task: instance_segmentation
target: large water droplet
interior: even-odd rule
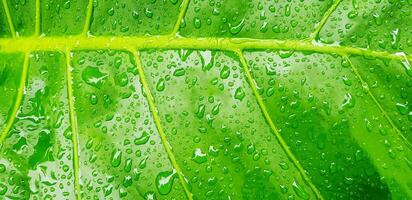
[[[225,65],[220,72],[220,78],[224,79],[228,78],[230,74],[230,70],[228,66]]]
[[[193,151],[192,160],[195,162],[199,164],[205,163],[207,160],[206,154],[202,152],[203,151],[199,148],[196,148],[194,152]]]
[[[293,183],[292,184],[292,186],[294,191],[297,195],[298,196],[303,199],[309,199],[309,195],[308,194],[302,187],[302,185],[301,187],[295,179]]]
[[[174,177],[176,173],[176,172],[174,169],[173,171],[169,171],[161,172],[157,175],[156,180],[156,186],[160,194],[165,195],[167,195],[171,191],[173,184]]]
[[[112,152],[111,161],[111,165],[114,167],[118,167],[120,165],[122,156],[122,152],[120,150],[116,150]]]
[[[162,78],[160,78],[156,85],[156,90],[159,91],[164,91],[165,87],[165,80]]]
[[[150,136],[145,130],[142,135],[138,138],[135,139],[134,142],[136,145],[141,145],[147,143],[148,139],[149,141]]]
[[[229,24],[229,29],[231,34],[235,35],[239,33],[241,31],[245,24],[245,19],[241,19],[243,20],[238,24],[234,26],[231,26],[231,24]]]
[[[85,68],[82,73],[82,79],[88,84],[92,86],[100,89],[108,75],[99,71],[99,68],[89,66]]]
[[[238,87],[235,92],[235,99],[242,100],[243,100],[243,99],[245,96],[245,94],[241,87]]]

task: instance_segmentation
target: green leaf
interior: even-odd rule
[[[412,2],[405,0],[359,1],[338,0],[284,1],[267,1],[129,0],[125,1],[103,0],[34,1],[1,0],[0,9],[0,199],[376,199],[412,199],[412,56],[412,30],[409,23],[412,18]]]

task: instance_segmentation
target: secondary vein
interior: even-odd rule
[[[178,32],[182,21],[188,8],[188,6],[190,2],[190,0],[184,0],[176,22],[172,32],[171,35],[175,36]]]
[[[163,145],[170,161],[173,167],[176,171],[181,184],[188,199],[191,200],[193,199],[192,194],[190,191],[188,186],[183,176],[183,174],[177,162],[173,152],[170,146],[169,145],[166,135],[161,124],[159,116],[158,116],[156,107],[148,85],[140,59],[139,54],[137,50],[129,49],[130,52],[133,52],[136,67],[138,68],[139,78],[144,90],[145,95],[154,121],[160,136]]]
[[[27,78],[28,69],[30,53],[26,53],[24,59],[24,60],[20,81],[20,83],[16,97],[15,103],[12,112],[9,116],[9,118],[6,123],[6,127],[3,130],[0,135],[0,147],[6,138],[8,133],[13,125],[16,118],[23,99],[24,91]]]
[[[238,55],[245,74],[248,82],[256,99],[259,106],[267,122],[272,130],[273,134],[274,134],[283,150],[298,170],[303,178],[315,194],[318,199],[323,199],[322,195],[316,187],[312,182],[305,172],[304,168],[300,165],[298,161],[290,150],[290,149],[279,132],[276,126],[272,120],[262,99],[259,94],[255,84],[255,82],[251,74],[245,58],[241,50],[236,50],[238,51],[235,51]]]
[[[91,18],[93,11],[93,0],[89,0],[87,7],[87,9],[85,21],[84,26],[82,32],[82,34],[80,35],[87,36],[87,34],[90,28]]]
[[[11,16],[9,8],[7,2],[7,0],[2,0],[3,6],[6,16],[9,27],[9,29],[13,38],[16,37],[16,33],[13,22]]]
[[[70,59],[70,50],[66,48],[66,56],[65,54],[66,59],[67,89],[68,95],[69,111],[70,117],[70,121],[72,132],[73,154],[74,185],[74,189],[76,193],[76,198],[77,200],[81,200],[81,191],[79,177],[80,177],[79,170],[79,166],[78,135],[77,124],[75,111],[74,106],[73,92],[72,85],[72,77]]]
[[[35,7],[35,32],[35,36],[39,36],[40,34],[41,18],[41,9],[40,0],[36,0]]]
[[[409,141],[405,137],[394,123],[391,118],[376,98],[367,85],[366,81],[364,81],[364,80],[358,71],[356,67],[352,62],[347,56],[343,56],[350,64],[351,68],[355,74],[355,75],[360,81],[362,85],[366,85],[368,87],[365,87],[365,88],[368,93],[368,94],[372,99],[375,104],[379,109],[382,113],[386,119],[395,130],[405,143],[408,148],[412,150],[412,146]]]
[[[336,9],[342,0],[336,0],[327,11],[326,11],[321,20],[317,25],[315,30],[311,35],[309,39],[312,40],[316,40],[319,34],[319,33],[323,27],[326,23],[330,16]]]

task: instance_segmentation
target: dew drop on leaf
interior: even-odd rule
[[[405,104],[400,103],[396,103],[396,107],[398,110],[400,114],[404,115],[408,113],[408,106]]]
[[[309,195],[307,193],[299,183],[295,180],[294,181],[292,184],[293,189],[297,196],[298,196],[303,199],[309,199]]]
[[[7,186],[2,183],[0,183],[0,195],[2,195],[6,194],[7,190],[8,190]]]
[[[239,23],[239,24],[233,26],[232,27],[230,23],[229,25],[229,29],[231,34],[235,35],[239,33],[241,31],[245,24],[245,19],[242,19]]]
[[[147,143],[148,139],[149,141],[150,136],[145,130],[142,135],[138,138],[137,137],[134,141],[134,144],[139,145],[141,145]]]
[[[164,78],[160,78],[156,85],[156,90],[160,92],[163,91],[164,91],[165,87],[165,79]]]
[[[228,78],[230,74],[230,70],[228,66],[225,65],[220,72],[220,78],[222,79],[226,79]]]
[[[185,69],[181,68],[180,69],[176,69],[173,74],[173,75],[178,77],[181,76],[185,75],[185,71],[186,73]]]
[[[355,100],[351,94],[350,93],[346,93],[344,97],[344,100],[341,106],[341,109],[349,108],[353,108],[355,105]]]
[[[408,76],[412,77],[412,68],[410,62],[406,59],[405,59],[401,61],[402,64],[405,69],[406,72]]]
[[[241,100],[240,101],[244,99],[245,95],[245,94],[242,88],[240,87],[238,87],[235,92],[235,97],[234,95],[235,99]]]
[[[114,8],[111,8],[107,10],[107,13],[109,16],[113,16],[114,14]]]
[[[144,15],[145,13],[146,17],[151,18],[153,17],[153,11],[151,9],[147,8],[144,9]]]
[[[100,72],[98,68],[89,66],[82,71],[82,79],[88,84],[92,86],[100,89],[102,85],[103,85],[105,80],[108,76],[107,74]]]
[[[193,151],[192,160],[195,162],[199,164],[205,163],[207,160],[206,154],[202,152],[203,151],[199,148],[196,148],[194,152]]]
[[[156,180],[156,186],[158,190],[161,195],[165,195],[169,194],[172,189],[174,179],[176,172],[176,170],[172,170],[174,171],[169,171],[161,172],[157,175]]]
[[[2,173],[6,171],[6,166],[4,164],[0,164],[0,173]]]
[[[122,156],[122,152],[121,151],[117,149],[118,150],[116,150],[112,152],[111,161],[111,165],[114,167],[118,167],[121,163]]]
[[[193,20],[194,26],[195,28],[199,29],[201,26],[201,20],[197,17],[196,16]]]

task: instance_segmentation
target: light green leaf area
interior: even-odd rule
[[[2,0],[0,4],[0,199],[77,199],[352,199],[412,199],[412,30],[410,24],[412,17],[412,2],[405,0],[360,1],[350,0],[272,1],[198,0],[66,0]]]

